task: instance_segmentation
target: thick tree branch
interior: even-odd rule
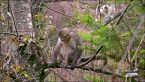
[[[107,75],[111,75],[114,74],[110,71],[105,70],[101,68],[96,68],[85,66],[81,67],[76,67],[74,68],[81,69],[91,71],[98,73],[102,73]],[[55,66],[54,65],[52,66],[48,66],[50,65],[47,64],[43,65],[44,70],[45,69],[50,68],[60,68],[71,69],[71,67],[57,66],[59,65]],[[120,78],[121,78],[122,75],[118,74],[115,75]]]

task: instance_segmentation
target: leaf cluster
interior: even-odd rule
[[[118,59],[119,59],[121,55],[119,54],[121,51],[119,44],[117,40],[117,37],[113,31],[111,30],[106,26],[100,26],[98,29],[91,33],[87,33],[81,32],[79,33],[81,37],[82,37],[85,42],[87,42],[93,46],[86,46],[83,48],[88,50],[89,49],[94,52],[95,52],[95,51],[99,46],[104,45],[106,46],[102,49],[101,53],[105,55],[109,56],[115,59],[115,58]]]

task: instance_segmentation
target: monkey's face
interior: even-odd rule
[[[70,39],[70,35],[67,33],[61,32],[60,31],[59,36],[61,40],[61,41],[66,42],[68,42]]]
[[[104,5],[100,8],[100,12],[106,14],[108,14],[109,5]]]

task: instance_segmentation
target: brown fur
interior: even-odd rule
[[[52,61],[53,63],[56,62],[57,59],[61,60],[64,64],[66,66],[72,66],[72,67],[76,65],[78,62],[82,54],[82,50],[79,48],[77,47],[81,46],[81,42],[80,38],[75,31],[71,31],[73,30],[66,28],[64,28],[60,30],[59,33],[59,37],[56,45],[52,54]]]

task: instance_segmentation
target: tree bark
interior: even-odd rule
[[[21,35],[28,34],[32,36],[33,35],[33,31],[32,18],[31,11],[30,0],[10,0],[10,5],[12,13],[14,23],[15,31],[19,34],[17,35]]]

